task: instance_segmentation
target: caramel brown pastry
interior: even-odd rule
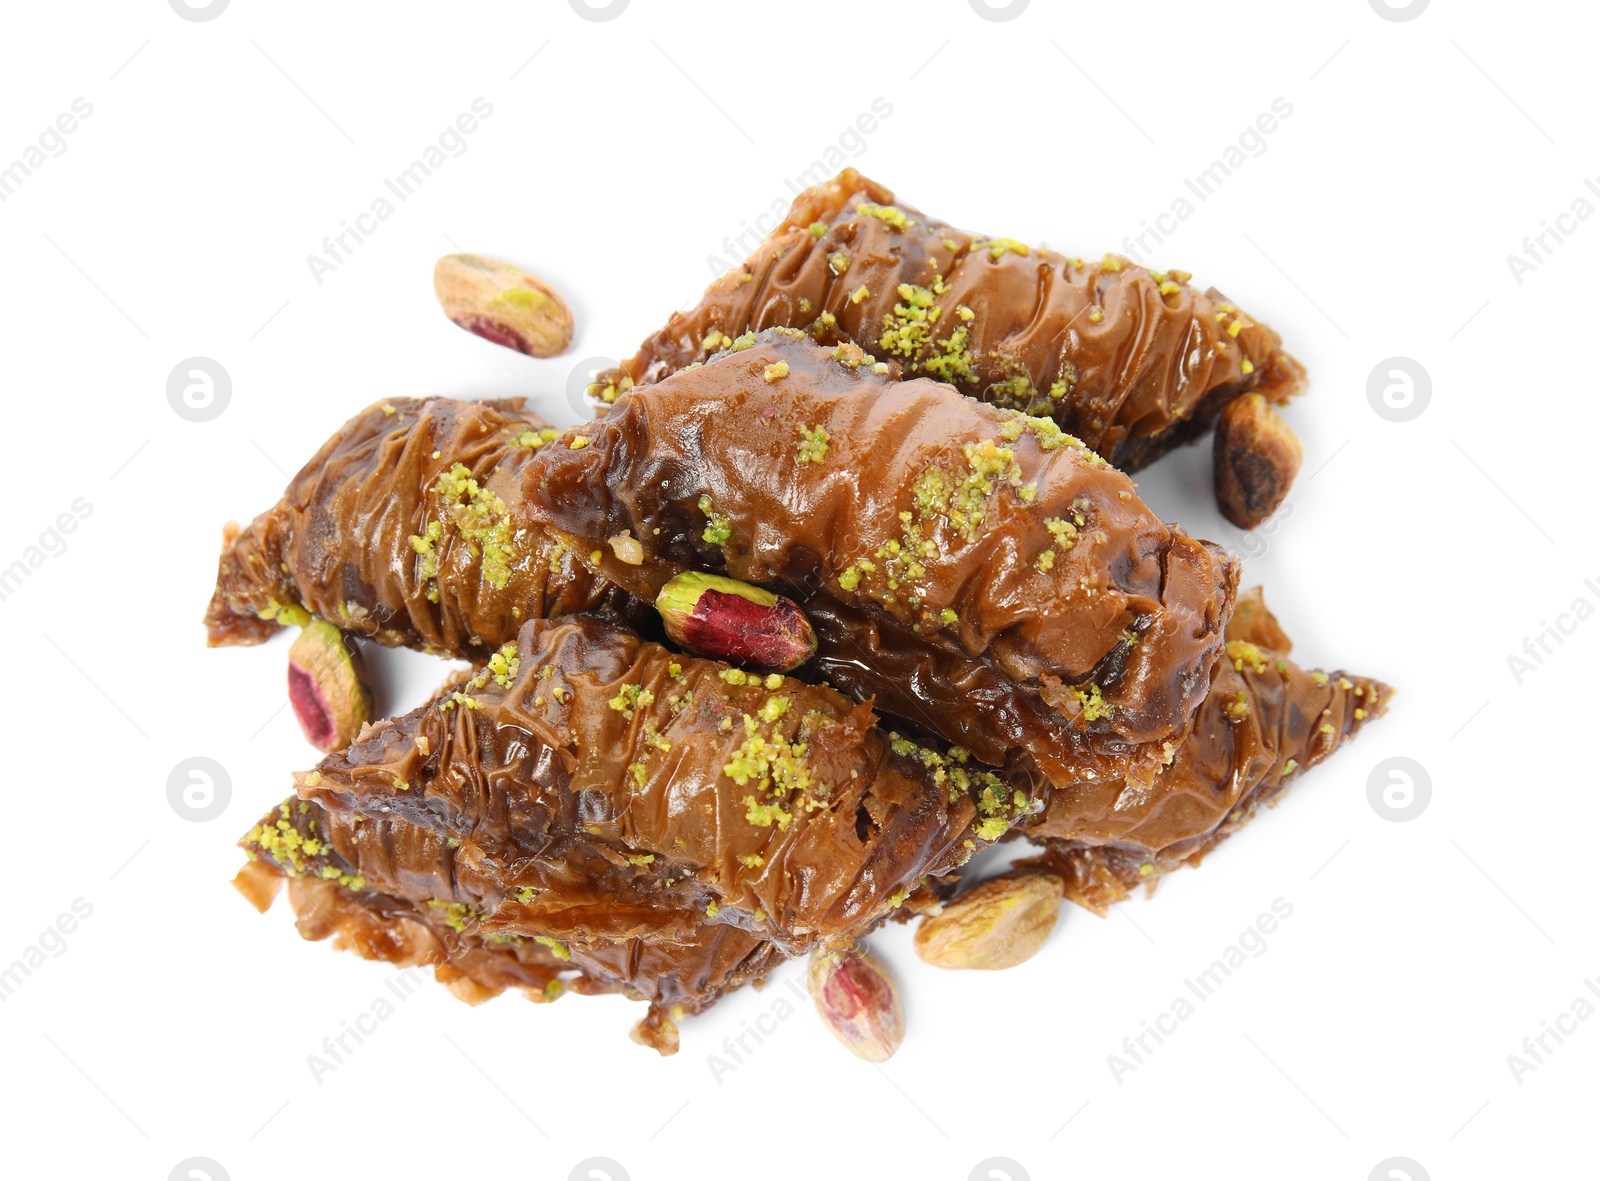
[[[1278,335],[1211,288],[1202,294],[1188,285],[1188,273],[1152,271],[1111,254],[1088,262],[1010,239],[973,236],[895,200],[893,192],[849,169],[797,196],[787,217],[741,266],[714,282],[694,309],[676,314],[622,366],[598,375],[591,391],[606,402],[707,358],[746,332],[781,326],[799,328],[825,343],[849,342],[911,373],[949,382],[973,398],[1052,419],[1115,465],[1129,472],[1202,435],[1228,402],[1249,391],[1281,404],[1304,386],[1304,368],[1283,350]]]
[[[775,944],[737,926],[705,923],[671,938],[590,939],[578,946],[578,956],[562,941],[486,930],[476,905],[452,898],[452,861],[467,844],[396,818],[327,811],[294,796],[266,815],[240,843],[251,857],[233,883],[263,913],[286,882],[298,932],[307,940],[334,939],[333,947],[401,967],[433,967],[435,978],[460,999],[474,1005],[513,989],[542,1004],[570,992],[592,996],[615,992],[652,1004],[634,1030],[635,1039],[667,1055],[677,1050],[677,1020],[752,980],[759,980],[787,958]],[[442,888],[418,889],[413,874],[419,873]]]
[[[221,556],[216,590],[205,616],[211,646],[260,643],[285,625],[306,624],[313,614],[343,629],[384,643],[480,660],[512,638],[525,620],[587,611],[618,619],[647,620],[652,612],[627,597],[547,530],[517,521],[502,496],[520,499],[519,474],[559,433],[524,410],[522,399],[481,402],[397,399],[373,405],[344,425],[295,476],[280,503],[242,530],[231,529]]]
[[[1256,589],[1240,599],[1245,605],[1229,624],[1227,648],[1191,733],[1150,789],[1141,789],[1117,780],[1078,784],[1050,793],[1043,811],[1027,820],[1018,833],[1047,847],[1037,864],[1049,867],[1065,879],[1067,898],[1101,913],[1139,883],[1152,887],[1161,875],[1184,864],[1194,865],[1219,842],[1245,825],[1261,803],[1270,803],[1305,771],[1324,760],[1385,710],[1394,690],[1370,678],[1303,668],[1288,658],[1288,642]]]
[[[356,743],[296,778],[298,797],[252,830],[243,845],[290,877],[334,882],[361,899],[336,898],[339,908],[441,910],[458,935],[469,922],[479,943],[537,943],[583,979],[585,991],[625,991],[653,1002],[648,1028],[659,1030],[674,1011],[694,1012],[786,956],[853,941],[877,925],[927,877],[947,874],[1002,834],[1034,804],[960,751],[936,751],[875,727],[871,710],[830,690],[774,674],[757,678],[718,662],[686,657],[590,618],[531,622],[471,678],[414,713],[370,727]],[[507,972],[529,976],[527,987],[548,988],[552,964],[530,947],[514,967],[497,960],[485,989]],[[442,953],[454,968],[479,979],[445,939]]]
[[[978,403],[933,380],[896,381],[854,345],[818,346],[791,329],[742,338],[716,359],[630,394],[603,420],[527,448],[521,424],[494,410],[438,401],[369,411],[348,424],[296,478],[284,500],[238,536],[224,554],[208,621],[214,643],[257,640],[283,619],[285,604],[379,639],[480,658],[514,637],[523,620],[595,608],[623,618],[685,570],[721,574],[770,588],[802,605],[817,633],[817,656],[798,671],[910,721],[992,765],[1024,760],[1055,783],[1117,774],[1145,783],[1178,743],[1208,688],[1236,588],[1237,563],[1220,550],[1159,521],[1124,476],[1050,420]]]

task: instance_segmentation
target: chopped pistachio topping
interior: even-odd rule
[[[511,520],[508,507],[502,499],[477,481],[465,465],[456,463],[438,478],[436,485],[440,501],[456,531],[481,559],[481,577],[496,589],[503,589],[509,582],[513,557]],[[430,578],[437,573],[437,559],[433,555],[433,546],[441,537],[430,526],[421,536],[411,538],[412,548],[423,557],[423,571],[427,571],[432,557],[432,572],[423,575]]]
[[[775,825],[781,830],[785,830],[792,821],[792,814],[777,803],[761,803],[753,796],[746,796],[743,801],[747,806],[746,819],[748,823],[760,827],[771,827]]]
[[[812,427],[797,425],[796,430],[800,436],[800,441],[797,445],[798,463],[820,463],[826,455],[831,436],[823,426]]]
[[[585,390],[588,395],[599,399],[606,403],[614,403],[624,393],[633,387],[633,379],[625,375],[620,380],[608,382],[602,386],[598,381],[589,383]]]
[[[970,246],[973,251],[987,250],[992,261],[999,261],[1009,250],[1026,258],[1030,253],[1030,247],[1019,241],[1005,236],[991,239],[975,239]]]
[[[963,476],[955,477],[934,465],[919,475],[913,486],[913,500],[922,518],[935,514],[941,514],[969,541],[975,541],[989,510],[990,499],[1000,485],[1021,488],[1021,468],[1015,462],[1015,452],[990,440],[964,444],[963,451],[970,471]]]
[[[970,333],[966,324],[961,324],[938,345],[938,352],[924,358],[917,365],[920,371],[948,383],[976,380],[975,356],[968,346]],[[962,319],[971,319],[969,314]]]
[[[538,430],[524,430],[516,437],[518,445],[532,450],[536,450],[557,438],[560,433],[553,428],[545,428]]]
[[[490,657],[487,669],[493,680],[502,687],[508,687],[516,676],[520,665],[520,661],[515,642],[509,642]]]
[[[1114,705],[1105,701],[1101,686],[1097,684],[1090,684],[1087,689],[1077,686],[1070,687],[1070,691],[1082,706],[1081,717],[1084,722],[1092,722],[1111,715],[1114,711]]]
[[[1060,518],[1047,518],[1045,523],[1054,540],[1054,545],[1063,550],[1070,550],[1075,546],[1078,535],[1077,527],[1073,523]]]
[[[426,906],[442,911],[444,920],[455,932],[462,933],[470,922],[482,916],[469,904],[436,900],[429,900]]]
[[[536,935],[534,941],[547,947],[556,959],[565,962],[571,959],[570,952],[565,943],[548,936]]]
[[[1241,671],[1247,666],[1256,674],[1266,673],[1270,663],[1268,655],[1255,644],[1244,641],[1230,641],[1225,646],[1227,658],[1231,660],[1236,671]]]
[[[847,341],[836,346],[830,355],[833,359],[850,368],[854,369],[874,363],[874,358],[854,344]]]
[[[908,217],[904,210],[894,206],[885,206],[867,202],[856,204],[855,210],[859,214],[877,218],[893,229],[902,231],[915,224],[915,220]]]
[[[625,684],[620,686],[618,694],[608,701],[609,708],[623,713],[625,717],[631,720],[634,716],[637,709],[648,708],[655,700],[654,693],[636,684]]]
[[[901,299],[883,319],[884,330],[880,337],[879,347],[893,354],[908,357],[915,356],[928,342],[941,311],[935,302],[935,291],[906,282],[898,285],[897,292]]]
[[[724,545],[730,540],[732,531],[731,518],[716,514],[710,495],[702,495],[698,501],[699,510],[706,515],[708,522],[702,534],[703,540],[715,545]]]
[[[264,620],[277,622],[285,626],[305,626],[311,622],[311,614],[298,603],[280,603],[274,598],[269,597],[268,605],[258,611],[258,617]]]
[[[344,874],[336,865],[325,863],[319,867],[308,862],[307,858],[316,858],[328,852],[323,842],[317,838],[303,834],[291,824],[289,806],[286,802],[280,806],[280,818],[272,824],[256,825],[246,837],[246,843],[255,846],[290,877],[316,876],[328,880],[336,880],[341,885],[358,891],[365,888],[365,880],[360,874]],[[299,806],[303,812],[307,807],[303,803]]]

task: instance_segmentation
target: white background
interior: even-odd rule
[[[0,1112],[7,1176],[167,1178],[181,1159],[209,1157],[236,1181],[297,1176],[566,1178],[582,1159],[605,1156],[635,1181],[706,1177],[965,1178],[987,1157],[1000,1177],[1367,1178],[1382,1159],[1408,1156],[1433,1179],[1591,1175],[1600,1020],[1587,1020],[1519,1083],[1506,1061],[1600,977],[1588,835],[1600,821],[1591,760],[1600,623],[1583,621],[1518,685],[1506,658],[1581,597],[1600,608],[1600,555],[1593,524],[1595,217],[1517,282],[1506,260],[1597,178],[1592,24],[1576,5],[1437,2],[1412,21],[1382,20],[1367,3],[1035,3],[1013,21],[980,20],[965,0],[767,6],[637,0],[614,21],[582,20],[564,0],[447,4],[236,0],[214,21],[184,21],[163,1],[8,5],[0,51],[0,166],[82,97],[94,111],[0,207],[0,370],[9,476],[0,566],[20,557],[78,497],[93,511],[4,602],[7,805],[0,967],[18,957],[79,897],[93,912],[0,1005]],[[1046,951],[1008,974],[943,974],[915,960],[905,927],[874,938],[903,983],[910,1034],[881,1070],[850,1058],[803,1007],[719,1083],[707,1057],[786,994],[795,966],[684,1026],[681,1054],[661,1060],[625,1037],[638,1008],[618,998],[463,1006],[430,982],[319,1085],[306,1057],[372,1004],[394,972],[297,939],[285,904],[261,918],[226,885],[241,858],[233,843],[314,759],[284,707],[284,645],[209,652],[200,626],[222,523],[269,507],[292,472],[346,416],[382,396],[531,394],[559,421],[577,361],[625,353],[711,278],[708,261],[881,97],[894,108],[849,162],[953,224],[1097,257],[1159,214],[1279,96],[1294,112],[1152,256],[1192,271],[1277,328],[1313,378],[1288,415],[1307,452],[1288,512],[1255,536],[1222,523],[1211,502],[1209,443],[1141,473],[1143,494],[1160,512],[1243,553],[1308,663],[1375,674],[1402,690],[1391,713],[1207,862],[1102,920],[1070,906]],[[565,357],[531,362],[449,326],[429,287],[434,258],[458,248],[501,255],[545,277],[571,300],[579,335]],[[305,262],[478,96],[494,107],[466,147],[319,285]],[[1268,943],[1137,1070],[1115,1082],[1106,1061],[1278,897],[1295,908]],[[186,422],[166,402],[167,374],[195,354],[217,359],[232,377],[232,402],[213,422]],[[232,783],[222,816],[195,824],[167,804],[167,774],[191,755],[219,760]],[[1426,767],[1433,797],[1418,819],[1395,824],[1368,805],[1368,773],[1396,754]],[[1432,401],[1412,422],[1389,422],[1368,405],[1368,373],[1400,354],[1431,375]],[[407,709],[440,676],[437,663],[403,653],[382,659],[381,709]]]

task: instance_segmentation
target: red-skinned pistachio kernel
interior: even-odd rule
[[[455,254],[440,258],[434,272],[435,292],[445,313],[455,324],[492,342],[535,357],[552,357],[564,351],[572,339],[573,325],[572,314],[562,298],[545,283],[513,265],[481,255]]]
[[[345,748],[372,717],[372,697],[360,675],[357,656],[338,629],[323,620],[315,620],[304,626],[289,652],[288,687],[292,708],[307,740],[326,753]]]
[[[876,959],[858,945],[842,949],[822,949],[813,950],[808,967],[808,984],[813,1001],[825,1024],[838,1040],[859,1057],[872,1062],[883,1062],[893,1055],[903,1040],[905,1030],[903,1009],[896,984]]]
[[[793,600],[727,577],[690,571],[674,577],[659,593],[655,604],[668,634],[676,643],[697,654],[764,671],[787,672],[809,661],[817,648],[816,634],[801,608]]]

